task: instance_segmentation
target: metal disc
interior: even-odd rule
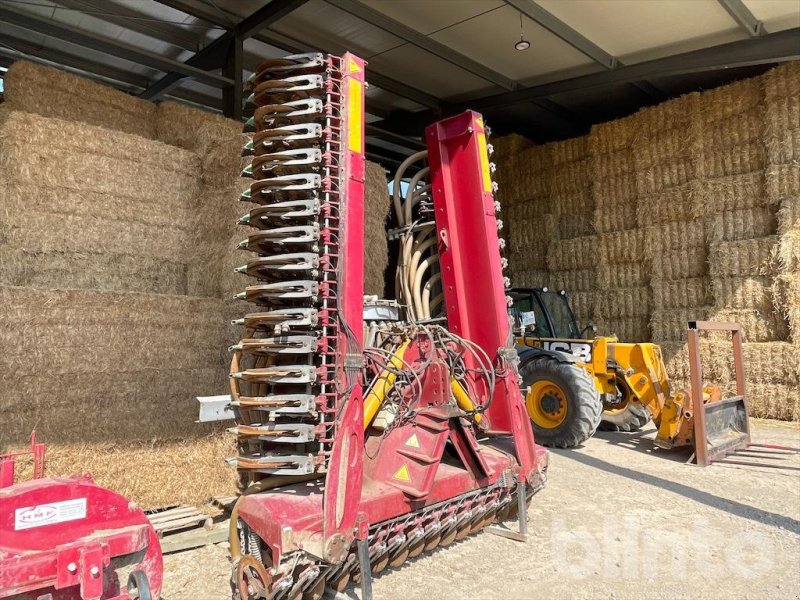
[[[391,557],[389,561],[389,566],[396,568],[400,567],[407,559],[409,555],[409,548],[405,547],[396,554]]]
[[[457,529],[455,526],[451,526],[443,532],[440,543],[440,546],[445,547],[451,544],[456,538],[457,533]]]
[[[409,548],[408,555],[411,558],[416,557],[424,551],[425,547],[424,538],[422,538],[414,542],[413,542]]]
[[[271,584],[271,579],[264,565],[258,559],[251,555],[243,555],[239,561],[236,567],[235,575],[236,579],[236,588],[239,594],[240,600],[256,600],[262,598],[266,598]]]
[[[424,545],[424,551],[430,551],[437,547],[441,540],[441,532],[439,531],[431,538],[427,540]]]
[[[470,522],[467,522],[457,528],[455,539],[458,540],[462,540],[470,534],[471,527],[470,526]]]
[[[371,568],[373,573],[377,574],[385,569],[389,562],[389,552],[384,552],[374,563],[373,561]]]

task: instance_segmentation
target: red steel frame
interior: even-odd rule
[[[453,332],[476,343],[492,358],[507,352],[513,361],[513,349],[500,253],[500,244],[488,157],[485,128],[482,117],[477,112],[468,111],[432,125],[425,130],[438,237],[438,245],[448,325]],[[536,466],[534,437],[523,404],[518,378],[512,370],[506,369],[503,377],[499,377],[489,409],[485,413],[492,433],[513,434],[517,455],[526,479]]]

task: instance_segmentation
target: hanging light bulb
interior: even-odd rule
[[[520,39],[515,43],[514,48],[519,51],[523,51],[529,49],[531,44],[524,36],[522,15],[521,11],[519,15],[520,19]]]

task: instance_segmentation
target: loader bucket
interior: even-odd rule
[[[689,323],[688,338],[690,369],[691,397],[693,414],[695,457],[698,466],[706,466],[715,461],[746,447],[750,444],[750,433],[742,354],[742,343],[741,326],[737,323],[730,323],[697,321]],[[710,398],[704,393],[702,368],[699,349],[699,331],[726,331],[731,333],[737,391],[735,396],[723,399],[715,394]]]

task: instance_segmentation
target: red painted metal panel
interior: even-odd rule
[[[478,344],[498,367],[502,367],[504,350],[509,348],[510,328],[499,247],[500,243],[486,147],[485,130],[482,117],[473,111],[469,111],[429,126],[426,131],[440,259],[448,325],[451,331]],[[493,431],[510,433],[514,436],[517,453],[525,478],[531,474],[535,466],[534,442],[531,428],[524,413],[517,374],[513,368],[501,368],[502,376],[498,377],[491,404],[485,414]]]
[[[343,147],[345,162],[343,173],[340,224],[339,304],[340,332],[338,343],[337,372],[343,374],[342,389],[349,390],[346,397],[338,397],[336,436],[326,478],[323,519],[324,529],[325,558],[332,561],[340,560],[348,550],[353,539],[353,530],[356,521],[362,484],[363,424],[362,388],[359,382],[361,351],[363,343],[364,237],[364,195],[365,173],[364,138],[364,115],[365,61],[347,52],[342,58],[340,143]]]

